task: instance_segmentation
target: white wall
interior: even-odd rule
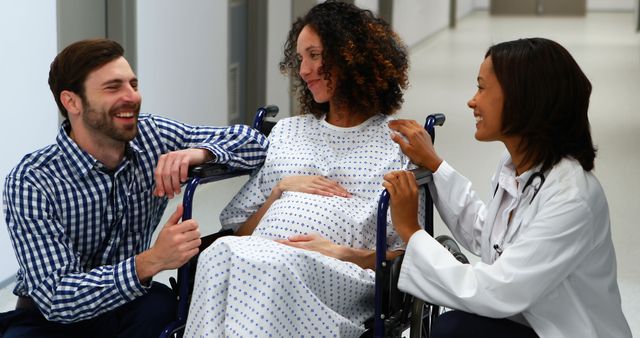
[[[591,10],[598,11],[602,10],[607,11],[607,10],[620,11],[632,11],[636,5],[638,0],[587,0],[587,10]]]
[[[490,0],[473,0],[474,2],[474,7],[478,10],[489,10],[490,2]]]
[[[56,15],[56,1],[18,1],[0,0],[0,46],[2,46],[2,62],[0,62],[0,73],[3,79],[0,83],[0,101],[3,107],[0,117],[0,134],[3,140],[0,144],[0,176],[3,182],[0,190],[4,193],[4,179],[13,166],[26,154],[54,142],[58,127],[58,111],[47,83],[49,66],[57,52]],[[12,278],[17,270],[17,262],[9,239],[3,210],[0,225],[0,282]]]
[[[280,109],[278,118],[294,115],[291,111],[291,96],[289,83],[290,79],[279,71],[279,63],[283,56],[284,44],[292,23],[292,8],[290,0],[270,0],[268,3],[267,59],[266,64],[267,69],[266,86],[266,104],[277,105]]]
[[[140,90],[143,96],[142,111],[161,115],[192,124],[227,125],[227,68],[228,50],[227,46],[228,22],[227,18],[228,8],[227,1],[194,0],[184,1],[162,0],[138,0],[137,7],[138,76],[140,80]]]
[[[633,11],[635,4],[633,3],[638,1],[636,0],[586,0],[586,7],[588,12],[592,10],[597,11],[605,11],[610,10],[619,11]],[[473,0],[475,3],[475,9],[489,10],[490,0]]]
[[[469,14],[475,10],[476,10],[476,7],[475,0],[457,0],[456,5],[456,18],[459,19]]]
[[[371,11],[375,14],[378,14],[378,0],[354,0],[354,5],[358,7],[363,9],[367,9]]]
[[[444,28],[448,27],[449,9],[449,1],[437,0],[404,0],[393,2],[393,17],[392,21],[395,30],[410,48],[434,33]]]

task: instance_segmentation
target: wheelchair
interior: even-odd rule
[[[410,329],[411,337],[429,337],[431,322],[443,311],[438,306],[426,303],[397,289],[397,285],[403,256],[401,255],[392,260],[386,260],[387,245],[386,240],[387,214],[390,197],[386,189],[381,194],[378,202],[375,289],[375,315],[365,322],[365,332],[361,337],[400,337],[405,330]],[[177,280],[172,277],[170,282],[178,300],[177,318],[166,326],[159,337],[164,338],[172,337],[181,338],[185,328],[198,258],[198,254],[177,270]],[[231,169],[224,165],[216,164],[206,164],[190,168],[189,178],[183,197],[183,220],[191,219],[193,198],[196,189],[199,185],[245,175],[251,175],[252,169]],[[414,173],[419,185],[424,188],[425,204],[424,224],[427,232],[433,236],[433,202],[427,186],[431,179],[431,173],[423,169],[415,169]],[[279,110],[277,106],[265,106],[257,110],[252,127],[268,136],[275,123],[271,119],[277,115]],[[443,245],[461,262],[468,263],[455,241],[447,236],[440,236],[436,239]],[[442,113],[427,116],[425,127],[433,141],[435,137],[434,126],[444,124],[445,117]],[[233,234],[232,230],[223,230],[217,233],[203,237],[200,252],[208,247],[218,238]]]

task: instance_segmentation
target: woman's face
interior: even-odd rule
[[[320,74],[319,71],[322,65],[322,54],[323,48],[320,37],[308,24],[303,28],[298,36],[297,43],[297,53],[300,63],[299,74],[308,87],[317,103],[324,103],[329,101],[333,95],[333,88],[329,87],[329,81],[324,78],[325,74]]]
[[[473,114],[476,121],[476,129],[475,138],[480,141],[493,141],[500,140],[504,141],[502,130],[502,117],[504,101],[503,91],[494,72],[491,57],[489,56],[482,62],[477,79],[478,85],[478,89],[475,95],[468,102],[468,106],[473,109]]]

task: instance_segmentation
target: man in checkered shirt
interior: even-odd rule
[[[263,162],[268,142],[264,136],[247,126],[238,125],[226,128],[192,126],[157,116],[140,114],[141,96],[138,90],[138,80],[123,55],[124,51],[118,43],[104,39],[79,41],[65,48],[52,62],[49,75],[49,84],[60,111],[65,118],[54,144],[25,156],[6,178],[3,200],[5,217],[19,266],[14,293],[19,297],[16,311],[1,315],[11,324],[4,337],[157,337],[164,326],[175,317],[176,300],[169,288],[151,280],[158,272],[180,267],[197,253],[200,242],[199,226],[195,220],[180,222],[182,207],[178,207],[163,227],[153,245],[150,240],[170,199],[180,192],[180,186],[187,178],[188,166],[211,161],[241,168],[254,168]]]

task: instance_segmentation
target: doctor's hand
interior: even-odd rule
[[[390,205],[392,222],[397,232],[404,242],[407,243],[412,235],[421,228],[418,222],[418,186],[413,172],[409,171],[394,171],[385,175],[383,185],[390,194]]]
[[[435,151],[430,137],[422,125],[413,120],[399,120],[393,120],[389,122],[389,128],[401,134],[392,133],[392,140],[398,144],[403,152],[410,158],[412,162],[421,167],[428,169],[432,172],[436,172],[442,161]]]
[[[310,176],[307,175],[303,176],[288,176],[281,179],[273,189],[272,194],[276,194],[280,195],[285,191],[293,191],[319,195],[333,197],[331,196],[347,197],[351,197],[350,193],[336,181],[320,176]]]
[[[167,153],[160,156],[154,173],[155,175],[156,186],[154,192],[155,196],[172,198],[181,192],[181,183],[186,182],[188,175],[188,170],[191,165],[196,165],[204,163],[211,160],[214,156],[206,149],[191,148]]]

